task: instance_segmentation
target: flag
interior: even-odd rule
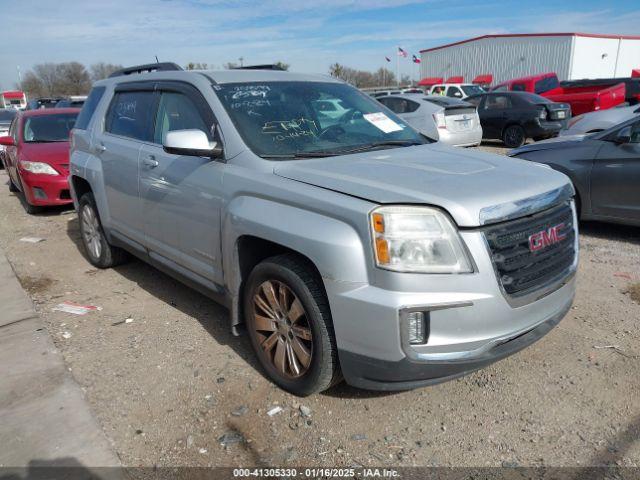
[[[421,64],[421,60],[420,59],[415,56],[417,55],[412,55],[412,59],[413,63]]]
[[[385,58],[387,62],[391,62],[391,59],[389,57],[385,56]]]
[[[400,47],[398,47],[398,56],[400,56],[405,58],[409,55],[408,54],[405,50]]]

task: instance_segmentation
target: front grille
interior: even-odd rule
[[[576,258],[574,218],[570,204],[567,203],[535,215],[487,227],[484,232],[499,280],[504,290],[508,295],[521,296],[543,288],[567,275]]]

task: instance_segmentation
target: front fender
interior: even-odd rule
[[[223,236],[222,245],[226,287],[234,298],[238,296],[241,280],[236,245],[239,238],[245,235],[249,235],[273,242],[300,253],[312,261],[323,278],[335,281],[362,284],[367,282],[366,258],[363,243],[356,229],[346,221],[324,214],[315,212],[296,206],[258,197],[242,196],[235,198],[228,204],[222,227]]]

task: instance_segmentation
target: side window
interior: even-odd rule
[[[150,134],[153,120],[154,110],[154,92],[140,91],[124,92],[116,93],[109,108],[106,119],[105,130],[110,133],[139,140],[146,141],[150,140]]]
[[[77,118],[74,128],[79,129],[86,130],[87,127],[97,107],[105,92],[105,87],[94,87],[91,91],[82,108]],[[58,106],[60,106],[59,102]]]
[[[447,90],[447,95],[448,97],[461,98],[463,95],[459,88],[452,86]]]
[[[492,95],[487,97],[485,102],[484,109],[486,110],[490,110],[507,109],[512,107],[512,104],[510,98],[504,95]]]
[[[493,89],[492,91],[498,92],[503,91],[508,91],[508,85],[502,85]]]
[[[526,91],[526,87],[525,84],[521,83],[516,83],[512,84],[512,90],[515,91]]]
[[[171,131],[181,130],[196,129],[200,130],[206,133],[210,140],[212,140],[211,127],[206,124],[192,100],[187,96],[181,93],[167,92],[163,92],[161,96],[155,123],[154,143],[158,144],[162,144],[167,133]]]

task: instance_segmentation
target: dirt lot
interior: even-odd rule
[[[632,285],[640,281],[640,229],[599,224],[583,224],[577,298],[572,311],[552,333],[529,349],[463,379],[414,391],[390,394],[365,392],[341,385],[324,394],[302,400],[280,391],[263,377],[246,340],[229,334],[226,310],[138,260],[112,270],[96,271],[83,257],[78,248],[78,222],[74,211],[55,210],[36,216],[26,215],[17,197],[9,193],[3,170],[0,175],[0,243],[43,316],[52,336],[125,466],[225,465],[330,466],[548,465],[581,466],[613,462],[620,465],[640,465],[640,320],[639,287]],[[100,306],[103,310],[77,316],[51,310],[64,300]],[[32,244],[18,241],[25,236],[44,237],[44,242]],[[266,412],[276,405],[284,409],[271,417]]]

